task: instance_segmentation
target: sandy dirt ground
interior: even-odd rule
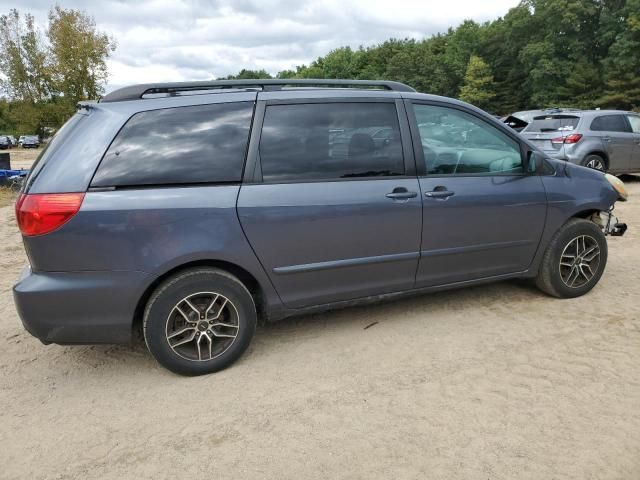
[[[42,150],[43,146],[37,149],[24,149],[17,147],[8,150],[4,150],[5,153],[10,153],[11,164],[11,168],[18,169],[26,168],[30,168],[35,159]]]
[[[45,346],[24,331],[13,306],[10,289],[26,259],[10,206],[0,209],[0,479],[234,478],[321,479],[333,478],[516,479],[640,479],[640,179],[628,177],[632,200],[616,209],[631,228],[625,237],[610,239],[609,265],[599,285],[585,298],[556,301],[521,282],[508,282],[294,319],[259,328],[251,348],[237,364],[224,372],[200,378],[181,378],[158,367],[140,342],[132,346]]]

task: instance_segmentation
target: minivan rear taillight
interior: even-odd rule
[[[18,199],[15,206],[17,222],[22,234],[26,236],[32,236],[45,234],[53,231],[61,226],[69,220],[79,211],[84,197],[84,193],[56,193],[54,194],[22,194]]]

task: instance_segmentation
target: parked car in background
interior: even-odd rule
[[[224,81],[137,85],[114,91],[97,103],[85,103],[58,133],[32,169],[15,207],[30,264],[14,288],[15,303],[26,329],[45,343],[115,343],[128,342],[140,324],[149,350],[162,365],[174,372],[191,375],[215,372],[233,363],[249,346],[259,317],[272,321],[299,314],[382,299],[513,278],[531,278],[545,293],[562,298],[577,297],[591,291],[603,274],[607,260],[606,234],[622,235],[627,227],[611,214],[615,201],[627,199],[623,183],[616,177],[549,158],[510,127],[477,108],[456,100],[420,93],[395,81],[285,80]]]
[[[510,116],[500,118],[501,121],[506,124],[514,130],[520,133],[528,124],[528,122],[523,120],[520,118],[513,115],[508,115]]]
[[[7,140],[9,145],[9,148],[13,148],[13,147],[17,146],[17,142],[15,138],[13,136],[5,134],[0,134],[0,137],[6,137]]]
[[[518,132],[522,131],[533,119],[533,118],[538,116],[555,114],[559,113],[576,112],[582,111],[578,109],[552,107],[554,108],[550,108],[515,112],[506,117],[503,118],[502,121]]]
[[[533,117],[532,122],[521,132],[524,136],[551,157],[615,174],[640,172],[640,113],[609,110],[593,110],[547,114]]]
[[[8,136],[0,136],[0,149],[7,149],[11,148],[11,142]]]
[[[18,145],[22,146],[23,141],[25,137],[24,136],[20,136],[18,140]]]
[[[30,135],[28,136],[24,136],[22,142],[22,148],[38,148],[40,145],[40,141],[38,136],[34,136]]]

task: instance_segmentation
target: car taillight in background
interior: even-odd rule
[[[22,234],[26,236],[32,236],[45,234],[54,231],[72,218],[79,210],[82,204],[84,197],[84,193],[56,193],[54,194],[22,194],[18,199],[15,206],[17,222]]]
[[[552,144],[574,144],[578,142],[582,137],[584,135],[580,134],[572,134],[565,137],[560,137],[554,138],[551,140]]]

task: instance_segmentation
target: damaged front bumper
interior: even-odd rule
[[[621,223],[617,217],[612,213],[613,208],[606,212],[601,212],[597,213],[592,216],[592,221],[601,227],[605,235],[618,236],[622,236],[626,231],[628,227],[626,223]]]

